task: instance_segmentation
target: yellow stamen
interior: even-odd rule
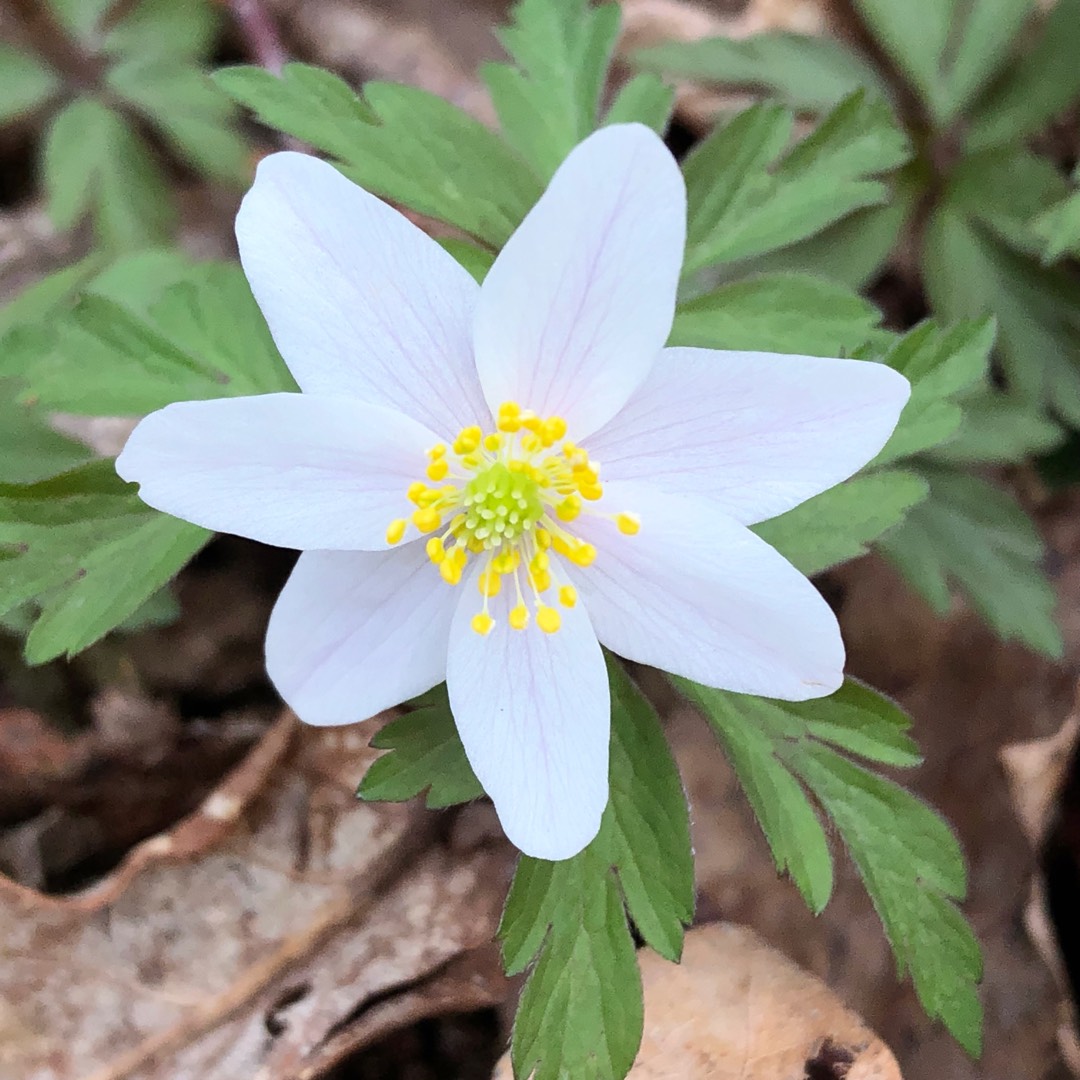
[[[474,631],[482,636],[487,636],[495,625],[495,621],[489,613],[481,612],[473,616],[471,622],[471,626]]]
[[[577,599],[577,591],[572,585],[564,585],[559,590],[559,601],[565,607],[572,608],[576,605]]]
[[[501,590],[502,584],[501,578],[499,574],[490,570],[485,570],[478,577],[477,581],[479,590],[482,595],[486,597],[491,598],[498,596]]]
[[[559,630],[561,623],[561,617],[556,609],[546,606],[539,606],[536,615],[537,623],[541,630],[549,634],[554,633]]]
[[[628,512],[621,512],[614,517],[619,530],[622,534],[630,536],[635,535],[640,531],[640,517],[634,513]]]
[[[427,452],[427,456],[433,460],[439,459],[445,456],[447,449],[446,445],[440,443],[431,448]]]
[[[430,480],[437,481],[444,479],[447,475],[449,471],[449,463],[443,458],[438,458],[430,463],[425,471]]]
[[[511,627],[516,630],[524,630],[528,623],[528,612],[526,607],[523,603],[519,603],[509,613],[508,620]]]
[[[446,552],[443,540],[438,537],[431,537],[427,542],[425,548],[428,557],[431,562],[437,565],[441,564],[446,557]]]
[[[416,510],[412,516],[412,521],[421,532],[430,532],[440,527],[442,520],[440,513],[435,509],[431,507],[426,507]]]
[[[404,536],[407,526],[407,521],[404,519],[395,519],[388,526],[386,532],[386,539],[387,543],[393,545],[399,543]]]

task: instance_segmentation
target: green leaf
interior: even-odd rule
[[[219,70],[213,78],[226,93],[253,110],[261,121],[334,157],[348,176],[368,190],[461,229],[495,249],[500,248],[538,198],[543,186],[526,165],[496,134],[452,104],[417,88],[385,83],[368,83],[363,101],[338,77],[316,67],[288,63],[280,78],[260,68],[242,67]]]
[[[1068,194],[1067,184],[1050,162],[1021,148],[1010,147],[993,149],[965,157],[953,171],[946,195],[947,203],[972,220],[985,225],[1014,250],[1035,256],[1041,254],[1042,244],[1032,225],[1032,220]]]
[[[1080,191],[1049,209],[1032,224],[1032,229],[1043,245],[1043,257],[1049,262],[1055,261],[1067,254],[1080,257]]]
[[[883,358],[883,362],[906,376],[912,385],[912,393],[893,434],[872,464],[880,466],[913,455],[943,442],[956,432],[963,420],[963,411],[960,405],[950,399],[960,391],[979,381],[986,375],[996,330],[991,319],[962,323],[944,331],[930,320],[904,335]]]
[[[794,124],[791,114],[776,106],[753,106],[696,146],[683,165],[688,191],[688,230],[685,272],[689,274],[715,264],[747,259],[805,240],[859,209],[886,201],[888,188],[869,176],[896,168],[909,157],[910,147],[884,102],[859,93],[843,101],[814,132],[778,160]]]
[[[959,1043],[975,1058],[981,1053],[983,1012],[976,992],[983,968],[978,942],[954,903],[966,894],[966,876],[961,848],[948,826],[930,808],[900,786],[864,770],[822,747],[793,749],[789,746],[782,751],[785,761],[814,794],[839,831],[869,893],[892,946],[900,975],[910,971],[917,995],[931,1018],[940,1018]]]
[[[45,64],[32,55],[4,42],[0,42],[0,125],[31,112],[46,101],[61,88],[61,82],[57,75]]]
[[[796,109],[816,112],[831,108],[848,95],[864,88],[885,94],[886,88],[875,69],[851,49],[831,37],[811,36],[783,31],[770,31],[739,40],[719,37],[687,42],[668,42],[632,52],[630,60],[638,67],[680,78],[761,89]]]
[[[604,118],[604,125],[636,122],[644,124],[662,135],[667,127],[674,105],[675,89],[650,73],[640,73],[621,87]]]
[[[357,791],[358,797],[368,801],[405,801],[427,791],[426,804],[431,809],[454,805],[482,797],[484,792],[467,759],[455,726],[444,684],[416,701],[411,711],[382,728],[370,742],[373,747],[388,751],[374,762],[363,778]]]
[[[718,349],[796,353],[805,355],[834,356],[850,354],[873,337],[882,316],[871,304],[844,287],[804,274],[787,273],[758,276],[732,283],[678,306],[669,344]]]
[[[90,255],[42,278],[29,286],[0,308],[0,341],[13,329],[21,324],[42,322],[51,315],[63,309],[77,293],[79,289],[101,269],[103,262],[100,256]],[[0,372],[11,369],[4,359],[4,349],[0,346]]]
[[[585,0],[519,0],[512,9],[512,24],[497,34],[515,64],[488,63],[480,71],[488,88],[506,139],[546,184],[569,151],[597,127],[599,102],[621,20],[618,4],[591,5]]]
[[[1074,425],[1080,425],[1080,367],[1074,358],[1080,353],[1080,302],[1071,276],[1062,269],[1043,267],[1013,251],[986,229],[948,202],[932,215],[926,229],[923,278],[937,315],[950,322],[993,315],[999,324],[998,350],[1009,389],[1021,397],[1051,408]]]
[[[70,31],[72,35],[86,43],[96,43],[98,37],[99,23],[116,0],[44,0],[64,26]]]
[[[654,713],[626,675],[612,662],[612,727],[611,796],[597,837],[579,856],[557,863],[521,857],[499,929],[507,971],[521,971],[538,954],[521,999],[514,1028],[512,1053],[516,1075],[548,1080],[570,1076],[621,1080],[631,1066],[639,1045],[643,1023],[640,979],[623,904],[645,942],[671,960],[679,958],[684,927],[693,916],[693,870],[686,802],[675,766]]]
[[[857,9],[883,48],[889,53],[920,94],[937,128],[943,127],[960,113],[984,84],[992,79],[1007,57],[1017,35],[1034,7],[1034,0],[911,0],[901,5],[892,0],[854,0]]]
[[[29,406],[17,404],[14,399],[15,388],[13,381],[0,381],[0,482],[26,484],[35,482],[68,470],[85,461],[91,452],[83,445],[67,438],[49,428],[39,410]]]
[[[89,415],[142,415],[172,402],[293,390],[296,386],[280,358],[238,265],[209,264],[191,269],[187,278],[171,284],[146,311],[119,301],[100,291],[87,291],[69,316],[60,322],[35,356],[31,350],[19,373],[27,385],[23,396],[52,408]]]
[[[974,150],[1012,143],[1041,131],[1047,123],[1080,97],[1080,66],[1075,61],[1080,52],[1080,0],[1057,0],[1045,18],[1038,37],[1033,45],[978,102],[967,133],[967,145]]]
[[[986,621],[1005,640],[1016,639],[1051,657],[1060,657],[1064,645],[1054,619],[1056,596],[1040,568],[1045,546],[1032,522],[1011,497],[994,485],[968,474],[928,464],[921,470],[930,487],[930,498],[910,513],[903,526],[882,540],[882,550],[909,582],[941,615],[951,608],[950,582],[955,582]]]
[[[950,440],[930,451],[934,460],[951,465],[998,464],[1018,462],[1035,455],[1045,454],[1059,446],[1065,438],[1065,432],[1034,407],[1032,403],[984,385],[955,399],[963,411],[963,422],[959,430]]]
[[[172,0],[141,0],[108,32],[103,45],[104,51],[113,56],[127,56],[144,60],[151,58],[193,59],[206,57],[212,50],[221,27],[222,6],[202,0],[184,0],[183,4]]]
[[[191,66],[140,57],[117,65],[108,72],[106,84],[160,129],[182,158],[212,178],[236,184],[248,183],[251,178],[251,150],[233,126],[234,106],[205,73]]]
[[[927,484],[915,473],[893,469],[859,475],[803,503],[786,513],[753,526],[753,531],[778,551],[804,574],[815,574],[862,554],[907,515],[928,493]]]
[[[951,901],[963,898],[966,884],[962,853],[953,834],[941,819],[910,793],[839,754],[836,749],[883,764],[906,767],[919,763],[918,751],[906,733],[910,722],[899,708],[867,687],[848,681],[831,697],[796,703],[770,701],[707,688],[676,678],[675,685],[702,710],[731,759],[770,844],[778,869],[788,871],[815,913],[824,907],[832,887],[831,857],[821,825],[802,785],[809,789],[837,827],[861,875],[890,940],[901,975],[910,971],[917,993],[931,1016],[940,1017],[967,1050],[978,1053],[982,1015],[974,989],[982,971],[977,942]]]
[[[208,531],[156,512],[141,502],[134,488],[117,478],[111,462],[94,461],[60,476],[31,485],[0,485],[0,544],[15,556],[0,560],[0,611],[7,612],[32,599],[40,605],[40,614],[26,641],[26,659],[35,664],[80,651],[125,621],[176,574],[209,539]]]
[[[58,228],[69,229],[92,212],[99,243],[114,252],[154,245],[169,236],[174,218],[169,190],[148,150],[121,116],[98,101],[84,97],[65,107],[53,120],[47,132],[44,154],[44,175],[48,213]]]

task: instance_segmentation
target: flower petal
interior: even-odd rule
[[[236,229],[244,271],[282,355],[303,391],[351,396],[373,404],[392,407],[423,422],[445,439],[453,436],[462,426],[483,422],[488,416],[472,359],[472,317],[479,290],[473,279],[448,253],[401,214],[350,181],[329,164],[303,154],[284,152],[265,157],[237,216]]]
[[[386,530],[392,519],[407,518],[412,507],[405,496],[409,484],[424,475],[426,449],[439,440],[432,432],[403,414],[349,400],[299,394],[272,395],[176,403],[149,415],[136,426],[115,466],[123,479],[140,483],[140,497],[149,505],[212,530],[236,534],[279,546],[303,549],[386,549]]]
[[[475,571],[465,583],[451,629],[447,674],[449,700],[468,759],[495,807],[507,837],[526,854],[551,861],[573,857],[596,836],[608,796],[608,756],[610,725],[610,695],[605,663],[594,632],[582,607],[562,611],[562,629],[547,635],[532,622],[524,631],[511,630],[506,619],[514,594],[508,587],[490,603],[496,626],[486,637],[473,632],[469,623],[480,607]]]
[[[304,552],[273,609],[266,638],[267,672],[285,701],[305,723],[318,725],[338,725],[356,722],[424,692],[445,678],[447,641],[456,597],[431,565],[420,542],[387,552]]]
[[[730,517],[747,525],[770,518],[843,481],[873,458],[888,440],[911,391],[905,377],[883,364],[856,360],[675,348],[664,350],[649,377],[613,421],[586,442],[590,455],[602,464],[604,480],[637,480],[673,494],[701,495],[719,503]]]
[[[506,245],[484,280],[476,316],[476,363],[489,405],[495,410],[508,399],[539,412],[564,416],[575,440],[596,429],[612,417],[644,379],[670,332],[684,245],[686,207],[685,188],[677,164],[660,139],[641,124],[605,127],[576,147],[556,173],[547,190]]]
[[[789,700],[803,700],[833,693],[843,681],[844,648],[835,616],[810,582],[775,551],[747,529],[728,518],[709,499],[661,494],[643,484],[611,483],[605,486],[604,507],[637,512],[642,521],[639,534],[625,537],[607,520],[582,516],[573,525],[578,534],[595,545],[600,555],[588,569],[570,568],[600,641],[619,655],[717,688]]]

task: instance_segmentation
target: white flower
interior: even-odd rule
[[[794,700],[830,694],[841,684],[844,652],[836,620],[813,586],[746,526],[778,514],[847,478],[883,447],[909,394],[907,380],[883,365],[857,361],[663,347],[671,327],[684,244],[685,190],[677,165],[658,137],[640,125],[605,127],[574,150],[479,286],[443,249],[400,214],[314,157],[282,152],[264,160],[236,221],[242,264],[278,346],[303,392],[173,404],[140,422],[116,465],[150,505],[209,528],[303,551],[270,621],[266,649],[269,675],[302,720],[321,725],[352,723],[445,681],[464,748],[510,839],[528,854],[553,860],[573,856],[595,836],[607,798],[610,693],[600,643],[624,657],[727,690]]]

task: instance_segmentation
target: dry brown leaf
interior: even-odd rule
[[[817,1080],[900,1080],[901,1073],[887,1046],[818,979],[807,973],[746,928],[728,923],[696,927],[687,933],[681,964],[674,965],[646,948],[638,954],[644,990],[645,1012],[643,1041],[629,1080],[802,1080],[809,1076]],[[512,1074],[508,1055],[500,1063],[492,1080],[511,1080]]]
[[[448,965],[491,940],[513,858],[507,845],[491,842],[454,852],[432,838],[435,818],[415,805],[370,805],[356,800],[353,787],[375,754],[366,745],[371,731],[303,729],[286,714],[194,815],[135,848],[116,872],[87,892],[71,897],[46,896],[6,880],[0,881],[0,1075],[30,1080],[279,1080],[318,1075],[319,1068],[429,1008],[437,1012],[497,1001],[506,990],[481,963],[474,966],[470,993]],[[399,988],[412,1004],[396,1011],[390,1007]],[[364,1005],[375,998],[380,1005],[369,1016]]]
[[[1080,715],[1075,711],[1052,736],[1004,746],[1000,753],[1017,815],[1034,852],[1040,853],[1056,820],[1061,795],[1080,735]],[[1074,1075],[1080,1076],[1080,1038],[1075,1007],[1069,994],[1069,983],[1056,932],[1050,919],[1045,882],[1040,873],[1033,877],[1029,898],[1024,913],[1024,924],[1035,948],[1056,977],[1062,994],[1058,1009],[1058,1040],[1062,1055]]]

